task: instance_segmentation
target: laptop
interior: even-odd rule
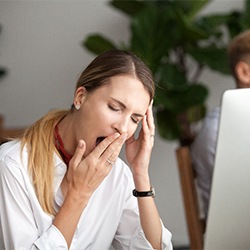
[[[250,249],[250,89],[235,89],[228,90],[223,93],[221,105],[221,112],[217,145],[211,193],[206,232],[204,240],[204,250],[218,250],[216,249],[231,250]]]

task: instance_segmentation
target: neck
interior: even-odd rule
[[[64,149],[70,154],[73,155],[75,150],[76,146],[74,143],[74,136],[72,132],[73,131],[72,127],[72,123],[71,114],[69,114],[66,116],[59,122],[58,127],[59,133],[64,145]]]

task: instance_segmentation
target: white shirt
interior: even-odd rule
[[[45,213],[42,209],[37,199],[34,189],[27,172],[27,152],[25,147],[22,156],[22,161],[20,155],[20,143],[13,141],[1,145],[0,151],[0,249],[12,250],[37,249],[47,250],[68,249],[67,244],[63,236],[60,232],[52,223],[53,217]],[[109,249],[112,244],[115,249],[130,249],[132,250],[153,249],[149,242],[147,241],[141,228],[138,210],[137,199],[131,195],[134,187],[132,175],[130,169],[121,159],[117,159],[115,165],[110,173],[92,195],[87,206],[83,211],[75,232],[70,249],[73,250],[104,250]],[[61,182],[66,172],[67,167],[58,156],[54,153],[55,165],[54,192],[55,192],[55,207],[58,211],[64,200],[60,187]],[[162,248],[168,250],[172,249],[171,234],[162,224]]]
[[[220,107],[217,107],[210,112],[209,112],[204,121],[201,130],[197,136],[196,136],[195,140],[191,146],[191,156],[193,163],[194,168],[197,174],[197,184],[201,198],[201,206],[202,210],[201,213],[201,217],[207,218],[210,196],[212,179],[213,173],[218,134],[220,113]]]

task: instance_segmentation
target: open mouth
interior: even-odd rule
[[[106,138],[104,137],[98,137],[96,140],[96,146],[100,143]]]

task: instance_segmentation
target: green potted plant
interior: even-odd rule
[[[127,43],[115,44],[112,40],[100,34],[89,34],[83,42],[83,47],[96,54],[111,49],[119,49],[130,50],[142,58],[148,65],[152,71],[157,85],[156,92],[156,97],[154,103],[154,108],[158,130],[161,137],[167,140],[178,140],[181,145],[189,145],[193,140],[195,135],[191,126],[203,118],[206,113],[206,100],[208,96],[208,88],[199,79],[204,68],[207,67],[223,74],[229,74],[226,52],[227,43],[224,35],[228,35],[229,39],[247,27],[246,23],[249,23],[250,3],[246,1],[246,7],[244,12],[236,11],[220,14],[200,15],[202,9],[212,1],[208,0],[196,1],[198,0],[157,0],[153,1],[145,0],[132,0],[128,1],[114,0],[107,2],[113,7],[127,15],[130,19],[130,41]]]

